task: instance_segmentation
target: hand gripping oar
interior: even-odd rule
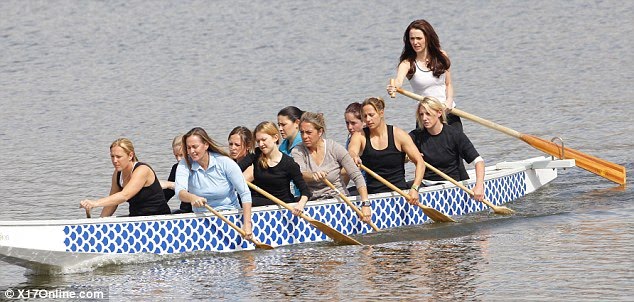
[[[362,245],[361,243],[354,239],[340,232],[329,226],[310,217],[303,213],[299,216],[304,219],[336,242],[341,244],[354,245]],[[294,209],[284,202],[250,182],[247,182],[248,186],[277,204],[291,211]]]
[[[203,205],[211,212],[238,232],[243,238],[246,234],[243,230],[229,220],[223,215],[217,211],[207,204]],[[267,244],[260,242],[252,235],[251,239],[249,239],[256,247],[257,248],[268,250],[274,249],[275,248]]]
[[[340,198],[350,207],[361,217],[363,216],[363,215],[362,211],[357,208],[348,198],[346,195],[345,195],[334,186],[328,179],[324,178],[323,181],[328,186],[337,193]],[[378,232],[380,229],[371,221],[367,222],[374,230]]]
[[[421,208],[425,214],[433,220],[439,222],[456,222],[452,218],[444,214],[433,208],[423,205],[419,202],[417,202],[417,206]],[[373,171],[362,164],[358,165],[365,171],[373,177],[388,187],[392,190],[400,194],[408,200],[410,196],[394,185]]]
[[[474,196],[474,192],[466,187],[461,183],[455,180],[451,177],[429,164],[429,163],[425,162],[425,166],[443,178],[449,181],[463,190],[473,197]],[[481,202],[493,209],[496,214],[500,214],[509,215],[514,213],[513,210],[503,206],[495,206],[489,201],[484,198]]]
[[[523,134],[519,132],[455,108],[450,111],[456,115],[470,120],[519,139],[534,147],[535,148],[560,159],[574,159],[577,166],[619,184],[624,185],[626,182],[626,172],[625,167],[581,152],[577,150],[560,146],[554,143],[529,134]],[[416,100],[422,100],[424,97],[402,89],[397,87],[397,92]]]

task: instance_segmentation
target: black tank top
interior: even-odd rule
[[[404,166],[405,160],[405,153],[397,149],[394,140],[393,125],[387,125],[388,139],[388,146],[383,150],[377,150],[373,148],[370,139],[370,132],[369,128],[363,128],[366,138],[366,142],[364,150],[360,157],[364,165],[396,186],[402,189],[407,189],[405,178],[405,170]],[[387,186],[370,176],[366,177],[368,193],[378,193],[391,191]]]
[[[149,187],[142,187],[140,191],[134,196],[128,200],[129,204],[129,216],[143,216],[152,215],[171,214],[170,210],[166,200],[158,178],[152,168],[148,165],[144,163],[138,162],[133,168],[132,172],[138,167],[142,165],[148,166],[155,176],[155,180]],[[121,172],[117,172],[117,184],[120,189],[124,189],[119,181],[121,177]]]

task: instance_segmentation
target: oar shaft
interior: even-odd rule
[[[475,122],[483,125],[492,129],[500,131],[508,135],[518,138],[520,138],[521,133],[512,129],[503,126],[493,122],[465,112],[456,108],[451,109],[451,113],[464,118],[471,120]],[[421,101],[425,98],[424,97],[409,91],[404,90],[401,88],[397,88],[397,92],[416,100]]]
[[[217,211],[207,204],[203,205],[211,212],[219,218],[224,222],[237,231],[240,235],[245,236],[246,234],[242,229],[229,220],[223,215]]]
[[[211,212],[235,230],[242,236],[245,237],[246,233],[239,227],[229,220],[223,215],[214,209],[210,206],[206,204],[204,206]],[[256,248],[260,248],[268,250],[275,249],[271,245],[265,244],[259,241],[252,236],[254,236],[253,234],[249,240],[253,243],[255,244]]]
[[[303,213],[299,216],[304,219],[327,236],[335,241],[343,244],[356,245],[362,245],[361,243],[350,237],[342,233],[330,226],[326,224],[316,220]],[[284,202],[262,189],[255,185],[250,182],[246,182],[248,186],[277,204],[287,209],[292,211],[294,209]]]
[[[394,185],[390,182],[385,179],[381,176],[377,174],[373,171],[367,167],[360,163],[359,167],[383,184],[388,187],[392,190],[398,193],[407,199],[411,198],[410,197],[410,196],[399,188]]]
[[[329,180],[324,178],[323,180],[325,184],[329,186],[332,190],[334,190],[343,201],[356,212],[356,214],[362,217],[363,215],[362,211],[357,208],[348,198],[348,197],[335,187]],[[376,231],[379,231],[379,228],[371,221],[367,223]]]
[[[425,163],[426,167],[428,168],[446,180],[450,182],[458,187],[463,190],[471,196],[473,197],[475,194],[474,192],[461,183],[457,181],[443,172],[426,162]],[[490,207],[494,207],[494,205],[484,198],[482,201],[484,203]]]
[[[256,191],[277,204],[293,212],[293,208],[286,203],[277,198],[266,191],[251,183],[252,182],[247,182],[247,185],[252,189]]]
[[[417,199],[416,205],[423,210],[424,213],[433,220],[440,222],[456,222],[452,218],[431,207],[426,206],[422,205]],[[402,195],[408,201],[411,197],[403,191],[373,171],[362,164],[358,165],[365,171],[373,177],[378,180],[391,189]]]
[[[521,133],[515,130],[503,126],[493,122],[479,117],[456,108],[453,108],[451,111],[452,114],[465,118],[485,126],[495,130],[499,131],[516,138],[520,138]]]
[[[425,162],[425,166],[446,180],[449,181],[466,192],[470,195],[474,196],[474,192],[462,184],[446,174],[429,164],[430,163]]]

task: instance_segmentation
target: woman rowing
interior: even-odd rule
[[[261,154],[257,161],[253,163],[252,169],[248,169],[244,172],[246,180],[252,180],[255,185],[279,199],[285,202],[295,202],[295,198],[290,189],[290,182],[294,181],[300,192],[300,197],[298,203],[293,210],[293,214],[297,215],[301,214],[306,203],[312,195],[311,192],[303,179],[298,165],[294,162],[293,158],[281,152],[278,148],[278,143],[280,139],[279,131],[275,124],[271,122],[262,122],[256,126],[254,131],[255,135],[255,140],[261,150]],[[275,203],[258,192],[253,192],[253,202],[255,206],[273,205]]]
[[[354,181],[363,202],[362,207],[363,217],[360,218],[367,223],[371,220],[371,211],[366,184],[363,176],[345,148],[331,139],[323,139],[326,129],[323,114],[319,114],[310,112],[305,112],[300,119],[300,132],[303,143],[295,148],[292,153],[293,158],[298,165],[302,173],[303,177],[312,193],[312,200],[335,197],[338,194],[332,190],[328,185],[324,183],[324,179],[330,181],[338,190],[346,195],[349,195],[344,181],[342,177],[342,170]]]
[[[114,170],[111,181],[111,188],[109,196],[96,200],[91,200],[87,199],[80,202],[80,207],[90,210],[95,207],[103,207],[100,217],[105,217],[112,216],[120,203],[129,202],[129,216],[139,216],[169,214],[170,210],[161,187],[160,182],[152,168],[148,165],[138,161],[132,142],[126,138],[119,138],[110,145],[110,155]]]
[[[466,135],[457,129],[446,125],[446,118],[443,106],[438,100],[432,97],[425,97],[418,105],[416,117],[417,117],[418,128],[409,133],[418,149],[423,155],[424,160],[431,165],[456,180],[464,180],[470,177],[461,177],[461,175],[468,175],[463,165],[459,165],[463,158],[470,163],[475,164],[476,178],[475,186],[473,189],[475,199],[481,202],[484,197],[484,184],[485,166],[484,161]],[[445,179],[429,170],[424,175],[425,180],[440,181]]]
[[[242,175],[240,168],[216,142],[210,138],[203,128],[197,127],[192,129],[183,136],[183,142],[187,155],[178,165],[176,175],[176,193],[180,200],[192,204],[192,212],[207,212],[203,205],[207,204],[217,210],[237,210],[241,209],[237,194],[239,194],[243,207],[243,229],[246,234],[245,238],[249,239],[252,235],[251,216],[251,193]]]
[[[351,139],[348,151],[357,164],[363,164],[396,186],[403,189],[407,188],[404,165],[406,154],[416,166],[415,177],[409,193],[410,197],[408,201],[412,204],[417,204],[419,199],[418,192],[419,185],[422,181],[425,168],[422,156],[407,133],[399,128],[386,124],[384,115],[385,103],[380,97],[370,97],[363,102],[362,112],[366,126],[362,132],[355,133]],[[391,191],[388,187],[372,177],[367,177],[367,189],[369,194]]]

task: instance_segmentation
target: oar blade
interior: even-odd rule
[[[616,183],[623,185],[626,183],[626,172],[625,167],[584,153],[564,146],[563,151],[564,159],[575,159],[576,166],[603,177]],[[558,158],[562,156],[561,146],[557,144],[532,135],[522,134],[520,138],[525,142],[539,150]]]
[[[494,212],[494,213],[504,215],[511,215],[515,213],[515,211],[509,208],[502,206],[494,206],[492,208]]]
[[[255,244],[256,248],[258,248],[266,250],[272,250],[275,248],[270,245],[254,240],[251,241]]]
[[[456,222],[455,220],[448,216],[433,208],[425,206],[419,203],[419,206],[428,217],[437,222]]]
[[[313,219],[307,219],[310,223],[337,243],[347,245],[362,245],[361,243],[354,239],[338,231],[326,224]]]

